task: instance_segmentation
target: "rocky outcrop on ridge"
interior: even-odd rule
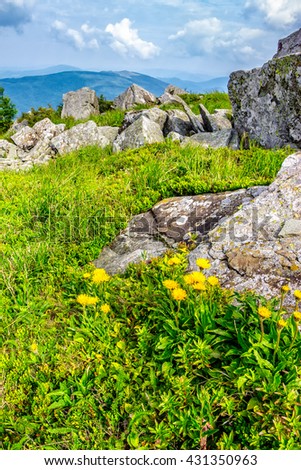
[[[98,99],[94,90],[92,90],[87,87],[84,87],[76,91],[71,91],[63,95],[63,106],[61,114],[62,118],[71,117],[77,120],[86,119],[93,115],[99,115],[99,104]]]
[[[131,110],[126,113],[121,127],[99,126],[92,120],[74,126],[67,131],[64,124],[55,125],[47,118],[37,123],[31,129],[27,122],[17,123],[11,129],[16,132],[11,136],[14,145],[4,140],[0,141],[0,169],[29,169],[35,164],[45,163],[50,159],[89,145],[96,145],[102,148],[109,145],[113,145],[113,151],[118,152],[130,148],[138,148],[146,144],[163,142],[165,138],[181,141],[183,145],[189,145],[216,148],[226,146],[233,148],[239,148],[238,136],[233,129],[226,110],[218,110],[212,115],[202,106],[200,115],[195,115],[183,99],[175,94],[165,93],[158,99],[140,87],[133,85],[115,100],[115,106],[119,106],[123,109],[138,103],[151,103],[158,102],[156,106],[147,109],[137,110]],[[96,95],[90,89],[84,88],[75,92],[71,92],[64,95],[64,106],[62,115],[84,118],[87,113],[97,114]]]
[[[278,295],[281,285],[290,284],[293,289],[299,289],[301,281],[301,152],[297,152],[285,160],[274,182],[268,187],[260,187],[220,194],[174,198],[160,202],[147,213],[134,217],[125,231],[120,234],[111,245],[103,250],[94,265],[104,267],[113,273],[124,271],[128,264],[161,255],[170,247],[175,247],[179,241],[189,242],[192,233],[196,239],[197,246],[189,255],[190,270],[196,270],[195,260],[201,256],[210,260],[211,267],[207,274],[219,276],[222,286],[239,290],[250,289],[268,297]]]
[[[301,148],[301,66],[301,29],[287,38],[280,40],[277,55],[261,67],[248,71],[239,71],[231,73],[228,85],[229,96],[232,103],[233,111],[234,126],[240,137],[246,133],[253,139],[266,148],[281,147],[289,145],[295,148]]]

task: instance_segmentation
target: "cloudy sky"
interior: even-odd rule
[[[127,70],[150,73],[176,72],[188,78],[187,74],[205,75],[213,77],[225,75],[236,69],[248,69],[261,65],[276,52],[278,39],[284,37],[301,27],[301,0],[293,0],[139,0],[0,0],[0,20],[1,68],[35,69],[61,64],[66,64],[89,70]]]

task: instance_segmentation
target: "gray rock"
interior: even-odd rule
[[[152,104],[156,103],[157,99],[154,95],[136,84],[132,84],[127,90],[120,95],[114,99],[113,104],[114,107],[119,109],[126,110],[131,108],[138,104]]]
[[[118,131],[118,128],[106,126],[102,127],[98,127],[94,121],[89,121],[85,123],[77,125],[55,137],[51,141],[51,146],[54,151],[60,154],[67,153],[89,145],[96,145],[103,148],[111,144],[117,135]]]
[[[11,136],[11,138],[16,145],[20,148],[26,151],[28,151],[34,147],[38,141],[39,137],[35,130],[28,126],[26,126],[21,128],[18,132]]]
[[[301,220],[299,219],[290,219],[285,221],[284,225],[281,230],[279,234],[279,237],[284,237],[282,238],[293,236],[297,236],[301,237]]]
[[[204,128],[203,123],[191,110],[188,105],[187,105],[183,99],[176,95],[172,95],[168,93],[165,93],[159,97],[159,102],[162,104],[172,104],[181,105],[183,109],[188,116],[190,120],[192,128],[195,133],[202,132],[204,132]]]
[[[170,84],[171,85],[168,85],[164,91],[164,93],[168,93],[172,95],[179,95],[188,94],[186,93],[188,92],[183,89],[174,85]]]
[[[19,159],[18,152],[19,150],[17,146],[8,142],[7,140],[0,140],[0,158],[6,160],[6,161],[11,160]]]
[[[287,37],[279,40],[277,53],[275,54],[273,58],[277,58],[296,53],[300,53],[301,51],[301,27],[299,30],[293,33]]]
[[[163,131],[168,115],[166,112],[156,107],[153,107],[155,108],[141,110],[139,111],[130,111],[126,113],[123,124],[122,128],[124,129],[130,125],[142,116],[146,117],[160,126],[161,130]]]
[[[114,241],[110,246],[103,249],[99,257],[94,263],[98,267],[102,267],[112,274],[123,272],[130,263],[137,263],[143,260],[162,255],[169,248],[176,247],[178,242],[183,241],[190,242],[192,233],[198,242],[205,239],[210,229],[216,226],[219,220],[231,214],[241,205],[249,202],[264,189],[259,187],[247,190],[243,189],[237,191],[218,194],[209,194],[197,196],[177,197],[164,200],[157,204],[148,212],[134,217],[126,228]]]
[[[229,96],[232,103],[234,126],[240,137],[246,134],[265,148],[283,147],[289,145],[294,148],[301,148],[301,53],[282,56],[282,54],[271,60],[259,68],[247,72],[241,71],[232,73],[228,84]],[[290,48],[288,41],[287,49],[289,52]],[[286,50],[285,46],[282,52]]]
[[[168,117],[164,129],[164,136],[171,132],[175,132],[183,136],[191,135],[191,133],[194,133],[194,127],[191,122],[191,120],[188,116],[186,112],[182,111],[179,109],[176,109],[167,111]]]
[[[113,144],[113,150],[116,152],[124,150],[128,148],[138,148],[146,144],[154,143],[159,142],[164,142],[164,137],[162,131],[159,125],[143,115],[118,135]]]
[[[225,129],[220,131],[212,132],[205,132],[192,135],[194,136],[184,138],[181,145],[185,146],[186,145],[200,146],[206,148],[210,147],[215,148],[227,147],[229,146],[233,148],[235,147],[235,141],[234,143],[235,133],[230,129]]]
[[[205,132],[214,132],[220,130],[227,129],[231,129],[232,125],[230,121],[227,116],[227,114],[232,112],[229,110],[215,110],[215,114],[210,114],[206,107],[202,104],[199,105],[201,115],[203,122]]]
[[[77,120],[84,119],[88,119],[92,115],[99,115],[99,106],[98,99],[94,90],[92,90],[86,87],[84,87],[76,91],[72,91],[67,93],[63,95],[63,107],[61,115],[63,118],[68,117],[72,117]]]
[[[169,132],[166,136],[166,138],[171,140],[173,141],[177,141],[182,142],[183,138],[184,139],[183,135],[180,134],[176,132],[172,131],[173,132]]]
[[[42,139],[47,139],[49,140],[63,132],[65,129],[65,124],[53,124],[51,120],[47,118],[45,118],[34,125],[32,129],[34,130],[39,140]]]
[[[20,122],[17,120],[15,120],[15,121],[11,127],[11,130],[15,132],[17,132],[21,130],[23,128],[30,125],[26,119],[24,119]]]

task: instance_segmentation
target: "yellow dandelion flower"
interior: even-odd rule
[[[301,291],[299,290],[295,290],[294,293],[295,298],[299,300],[301,300]]]
[[[109,305],[107,304],[103,304],[102,306],[101,304],[100,310],[104,313],[106,314],[110,312],[111,309]]]
[[[301,312],[297,311],[294,311],[293,314],[294,319],[298,322],[301,321]]]
[[[91,273],[87,273],[89,272],[85,273],[84,272],[83,277],[85,279],[87,279],[91,277]]]
[[[32,343],[30,346],[30,350],[35,354],[39,353],[38,352],[38,345],[36,343]]]
[[[91,305],[95,305],[98,301],[99,300],[97,297],[93,297],[85,294],[81,294],[77,296],[76,301],[81,305],[85,307],[86,306]]]
[[[199,282],[194,284],[193,285],[192,287],[196,290],[202,291],[207,289],[206,288],[206,287],[204,283],[203,282]]]
[[[163,281],[163,285],[168,289],[172,290],[178,288],[179,288],[179,286],[178,282],[177,282],[173,280],[168,279],[168,280]]]
[[[270,310],[269,310],[265,307],[260,307],[259,306],[258,311],[259,316],[265,319],[265,318],[269,318],[272,314]]]
[[[177,265],[181,264],[181,260],[177,257],[173,257],[171,258],[167,261],[168,266],[169,265],[170,266]]]
[[[290,287],[287,285],[283,285],[281,288],[282,291],[285,292],[289,292],[290,291]]]
[[[180,288],[177,288],[173,290],[171,295],[175,300],[180,301],[186,299],[187,295],[186,291],[185,290]]]
[[[198,258],[196,261],[197,266],[201,268],[202,269],[208,269],[212,266],[211,265],[208,259],[202,258]]]
[[[280,329],[284,328],[287,324],[287,323],[284,319],[280,319],[277,323],[277,327]]]
[[[194,271],[184,276],[184,282],[189,285],[193,285],[193,284],[201,282],[205,282],[206,278],[204,274],[203,273],[198,271]]]
[[[213,276],[209,276],[207,280],[210,285],[213,286],[218,286],[219,284],[219,279],[217,277]]]
[[[105,282],[109,281],[110,277],[106,272],[105,269],[99,268],[101,269],[95,269],[92,275],[92,279],[93,283],[99,284]]]

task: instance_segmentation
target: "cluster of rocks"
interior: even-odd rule
[[[200,104],[200,115],[195,115],[180,96],[176,94],[185,91],[173,86],[169,86],[161,97],[157,98],[147,91],[137,85],[133,84],[121,95],[114,100],[114,107],[127,111],[121,127],[99,126],[92,120],[76,125],[67,131],[64,124],[55,125],[47,118],[35,124],[31,129],[26,122],[16,124],[14,133],[11,137],[12,143],[5,140],[0,140],[0,168],[23,169],[29,168],[36,164],[46,163],[50,159],[89,145],[96,145],[103,148],[109,145],[113,146],[113,151],[117,152],[130,148],[137,148],[147,144],[162,142],[167,138],[180,141],[184,145],[196,145],[216,147],[229,146],[236,149],[239,145],[237,134],[233,129],[229,117],[229,110],[218,110],[212,115]],[[64,95],[63,102],[62,117],[72,117],[76,119],[85,119],[90,116],[99,114],[99,107],[95,92],[86,87],[75,92],[70,92]],[[137,111],[129,110],[137,104],[152,105],[151,108]],[[167,110],[161,109],[159,105],[168,105]]]
[[[301,279],[301,151],[286,158],[274,182],[269,187],[256,187],[225,193],[173,198],[165,200],[157,204],[148,212],[134,217],[126,228],[114,241],[110,246],[103,249],[98,259],[93,262],[98,267],[102,267],[111,273],[123,272],[130,263],[136,263],[163,255],[169,248],[175,248],[179,242],[194,243],[196,247],[189,253],[189,263],[191,271],[198,269],[195,262],[197,258],[207,258],[212,263],[207,275],[217,275],[224,287],[240,290],[249,289],[268,297],[280,294],[281,285],[290,284],[293,289],[300,289]],[[293,304],[293,298],[288,298]]]

